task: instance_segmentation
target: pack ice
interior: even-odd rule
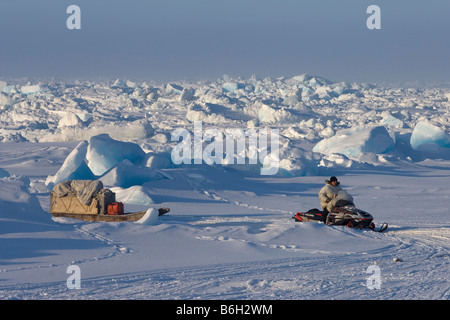
[[[0,81],[0,254],[0,299],[307,299],[449,299],[449,257],[450,229],[448,193],[450,94],[448,86],[382,86],[329,80],[319,76],[301,74],[292,77],[264,78],[233,78],[229,76],[209,81],[140,82],[126,79],[94,81],[39,81],[7,79]],[[279,170],[276,176],[260,176],[260,163],[239,165],[173,164],[170,155],[177,142],[170,139],[176,129],[193,130],[193,121],[203,121],[203,130],[251,129],[271,128],[279,130]],[[50,192],[56,183],[75,179],[100,179],[129,210],[147,211],[146,216],[137,223],[95,223],[51,217],[48,213]],[[336,175],[354,199],[357,206],[373,214],[375,223],[389,222],[388,232],[383,234],[315,223],[295,223],[292,214],[320,206],[317,193],[331,175]],[[68,266],[80,266],[82,289],[72,290],[67,287]],[[381,280],[381,289],[369,289],[368,284],[371,267],[379,268]],[[158,217],[157,207],[170,207],[170,214]]]

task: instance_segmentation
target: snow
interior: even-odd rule
[[[159,214],[157,209],[153,208],[149,208],[151,209],[148,209],[143,217],[135,223],[141,224],[153,226],[158,224],[158,218]]]
[[[216,81],[198,82],[142,83],[130,80],[31,83],[27,81],[8,79],[0,83],[0,274],[0,299],[289,299],[381,299],[423,299],[446,300],[450,299],[450,231],[448,184],[450,159],[448,144],[449,90],[444,88],[395,88],[331,81],[321,77],[303,74],[295,77],[234,79],[228,76]],[[275,175],[260,175],[261,164],[173,164],[170,151],[180,142],[170,138],[176,129],[194,130],[193,121],[203,120],[203,130],[216,129],[224,133],[228,129],[279,129],[279,169]],[[64,218],[52,218],[49,212],[50,191],[56,183],[74,179],[99,179],[115,192],[127,212],[145,211],[146,215],[137,222],[89,222]],[[386,234],[315,223],[297,223],[291,217],[297,212],[320,206],[317,193],[331,175],[337,176],[358,207],[372,213],[375,224],[390,223]],[[81,289],[67,288],[68,268],[74,265],[81,269]],[[375,265],[380,269],[380,288],[370,288],[367,281]],[[170,207],[170,213],[158,217],[158,207]]]

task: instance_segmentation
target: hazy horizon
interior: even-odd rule
[[[57,1],[53,0],[5,0],[0,3],[0,78],[123,78],[160,81],[181,79],[196,80],[221,78],[224,73],[234,77],[278,77],[308,73],[339,81],[384,82],[449,82],[450,67],[447,61],[450,54],[449,21],[450,1],[385,1],[345,0],[341,1],[249,0],[239,1],[189,0],[155,0],[151,1],[89,0]],[[367,7],[374,4],[381,8],[381,30],[370,30],[366,27]],[[81,9],[81,30],[68,30],[65,22],[70,15],[65,12],[69,5],[78,5]]]

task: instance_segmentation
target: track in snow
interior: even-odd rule
[[[450,241],[450,228],[446,227],[414,228],[394,227],[389,232],[382,234],[349,230],[344,227],[330,227],[339,232],[348,232],[360,239],[387,239],[391,245],[367,252],[336,254],[324,251],[307,257],[270,259],[269,260],[179,268],[169,268],[134,274],[120,274],[113,276],[83,279],[81,290],[68,290],[64,283],[49,283],[31,284],[20,287],[2,288],[2,298],[35,299],[220,299],[424,299],[450,299],[449,277],[450,265],[449,245]],[[211,217],[198,220],[184,220],[186,224],[212,226],[223,223],[242,222],[246,221],[275,223],[282,220],[269,217],[247,218]],[[375,263],[381,270],[381,288],[371,290],[365,285],[368,277],[367,268]],[[115,241],[90,231],[88,236],[93,237],[114,247],[114,255],[124,250]],[[286,245],[275,249],[301,252],[302,248],[290,247]],[[204,239],[206,241],[228,241],[240,239]]]

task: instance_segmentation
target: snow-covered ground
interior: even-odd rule
[[[302,74],[292,78],[234,79],[227,77],[209,82],[139,83],[129,81],[81,82],[57,81],[43,82],[0,80],[0,299],[374,299],[450,299],[450,196],[448,190],[450,159],[450,88],[393,88],[335,82]],[[261,163],[226,165],[190,164],[173,165],[170,153],[179,142],[170,139],[176,128],[193,132],[193,121],[202,121],[204,129],[275,129],[279,129],[279,169],[276,175],[260,175]],[[97,223],[50,217],[49,192],[54,184],[65,179],[98,178],[115,191],[128,212],[170,206],[171,212],[155,220],[151,215],[137,222]],[[373,214],[375,224],[389,222],[388,232],[380,233],[320,224],[295,222],[291,217],[297,212],[320,206],[317,193],[331,175],[336,175],[353,197],[358,207]],[[79,266],[81,288],[70,289],[68,266]],[[374,287],[374,276],[381,281]]]

